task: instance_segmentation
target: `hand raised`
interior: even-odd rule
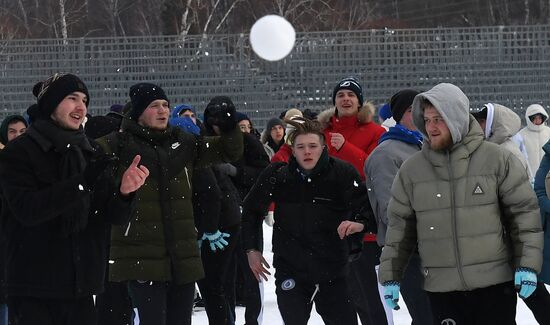
[[[340,150],[343,145],[344,145],[345,141],[345,139],[343,135],[339,133],[330,133],[330,143],[336,150]]]
[[[136,155],[133,160],[130,166],[127,168],[122,177],[120,188],[120,193],[123,195],[127,195],[139,189],[144,183],[146,179],[149,175],[149,170],[143,165],[138,165],[141,159],[141,155]]]

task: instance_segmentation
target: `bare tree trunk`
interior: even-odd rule
[[[214,34],[215,33],[218,31],[225,21],[234,8],[241,0],[235,0],[230,7],[226,12],[225,14],[218,25],[216,27],[214,30]]]
[[[492,0],[488,0],[489,11],[489,15],[491,20],[489,24],[493,25],[494,23],[495,25],[496,21],[494,10],[492,3]]]
[[[65,0],[59,0],[61,29],[62,36],[64,44],[67,44],[68,33],[67,30],[67,24],[65,6]]]
[[[215,4],[213,6],[205,24],[203,30],[203,38],[206,38],[206,32],[214,14],[218,5],[219,5],[220,0],[216,0]]]
[[[529,6],[529,0],[524,0],[525,14],[524,23],[526,26],[529,22],[530,9]]]
[[[182,15],[181,19],[180,28],[180,33],[179,33],[183,40],[187,35],[188,33],[192,24],[188,21],[189,14],[192,0],[187,0],[187,1],[184,12]]]
[[[19,9],[20,9],[22,14],[25,30],[26,28],[27,35],[31,34],[30,27],[28,22],[28,18],[26,8],[25,8],[23,3],[22,0],[18,0]]]

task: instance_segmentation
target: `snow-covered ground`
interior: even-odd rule
[[[273,275],[265,284],[264,291],[264,304],[263,325],[282,325],[283,323],[277,307]],[[518,325],[534,325],[538,324],[522,300],[518,298],[517,312],[516,321]],[[393,316],[395,325],[407,325],[412,323],[405,304],[400,302],[401,309],[398,311],[394,311]],[[264,224],[264,236],[265,240],[264,249],[264,256],[271,265],[273,255],[271,251],[271,243],[272,229]],[[207,316],[204,310],[195,311],[193,318],[193,324],[204,325],[208,324]],[[311,318],[308,324],[313,325],[319,325],[324,324],[320,316],[315,312],[315,308],[312,308]],[[237,315],[236,325],[240,325],[244,324],[244,307],[237,307],[236,311]],[[271,273],[274,274],[273,269]]]

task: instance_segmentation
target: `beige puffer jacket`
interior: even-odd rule
[[[542,264],[543,236],[537,200],[521,163],[511,152],[484,140],[480,126],[468,112],[468,100],[456,86],[444,84],[418,96],[413,105],[413,114],[416,126],[424,135],[423,114],[420,109],[420,100],[427,98],[442,115],[453,136],[453,148],[445,151],[433,151],[426,141],[421,151],[405,161],[395,179],[392,188],[392,196],[388,208],[389,222],[385,245],[382,253],[379,277],[381,283],[392,280],[401,281],[409,256],[418,247],[425,278],[424,289],[433,292],[466,291],[490,286],[512,280],[515,267],[527,267],[539,272]],[[460,94],[466,100],[451,100]]]

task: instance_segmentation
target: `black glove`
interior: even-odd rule
[[[212,99],[208,105],[205,111],[205,120],[207,124],[211,126],[215,125],[219,128],[221,132],[227,133],[235,129],[237,123],[235,106],[229,98],[225,96],[219,96]]]
[[[89,189],[93,190],[98,178],[104,171],[108,166],[118,160],[117,156],[111,155],[102,154],[94,157],[90,159],[83,172],[83,176]]]

